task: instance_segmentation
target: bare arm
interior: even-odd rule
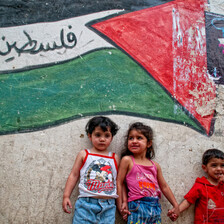
[[[191,206],[191,202],[190,204],[186,199],[184,199],[179,206],[180,213],[184,211]]]
[[[68,208],[69,205],[70,210],[72,207],[70,199],[71,194],[79,179],[80,173],[80,169],[83,163],[84,158],[85,158],[86,153],[83,149],[82,151],[80,151],[76,158],[76,159],[71,172],[67,180],[64,191],[63,197],[63,201],[62,205],[64,212],[68,213],[72,213],[71,212]]]
[[[173,206],[173,211],[176,215],[176,220],[178,217],[180,212],[179,211],[179,207],[175,197],[172,191],[165,180],[163,176],[161,168],[159,164],[157,163],[155,163],[157,167],[157,175],[158,183],[162,192],[167,199]]]
[[[128,218],[129,217],[127,216],[131,214],[128,209],[128,195],[127,191],[128,191],[127,187],[125,183],[123,183],[123,189],[122,187],[123,192],[121,193],[123,194],[122,201],[123,199],[122,203],[122,207],[121,210],[122,216],[125,221],[127,221]]]
[[[120,163],[120,159],[118,155],[116,154],[115,153],[115,158],[118,168],[119,168]]]
[[[117,206],[119,211],[122,215],[126,215],[123,212],[123,211],[128,209],[127,206],[127,194],[126,187],[124,183],[125,177],[128,171],[130,162],[130,157],[126,156],[122,158],[119,168],[117,180],[117,184],[118,196],[119,196],[117,200]],[[127,214],[127,211],[126,212]]]

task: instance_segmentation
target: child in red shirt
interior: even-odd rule
[[[180,212],[182,212],[195,203],[195,213],[194,224],[218,224],[224,223],[224,153],[217,149],[209,149],[203,154],[202,161],[202,168],[207,174],[207,178],[203,176],[202,178],[197,178],[193,186],[188,193],[184,196],[185,200],[179,205]],[[177,219],[173,213],[171,209],[167,215],[174,221]]]

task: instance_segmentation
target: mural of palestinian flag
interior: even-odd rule
[[[177,1],[177,2],[159,6],[127,14],[94,24],[92,27],[99,31],[109,38],[119,47],[123,50],[135,60],[157,81],[169,92],[174,99],[175,99],[198,120],[208,133],[213,115],[215,94],[215,86],[206,73],[206,41],[204,33],[205,31],[205,25],[204,21],[200,21],[203,17],[203,4],[192,4],[188,6],[193,10],[189,14],[189,8]],[[162,11],[161,17],[156,16]]]
[[[212,134],[215,96],[215,85],[209,78],[207,74],[207,65],[204,10],[204,1],[167,1],[163,4],[158,1],[160,5],[135,6],[133,11],[130,6],[129,11],[118,11],[100,19],[93,18],[86,23],[85,29],[91,31],[90,39],[84,44],[78,45],[85,32],[84,27],[78,36],[75,32],[74,25],[63,26],[60,30],[60,44],[55,40],[54,49],[48,45],[48,48],[34,46],[35,40],[28,31],[30,26],[25,27],[23,31],[26,43],[19,47],[19,42],[11,42],[7,40],[7,35],[1,37],[1,41],[5,44],[5,48],[1,50],[4,65],[8,69],[2,69],[0,76],[0,92],[1,96],[0,103],[0,134],[31,131],[62,123],[88,115],[105,114],[123,114],[183,124],[208,135]],[[41,64],[35,64],[38,60],[34,60],[34,66],[22,66],[19,60],[28,55],[27,63],[34,57],[38,57],[44,62]],[[64,40],[66,28],[68,44]],[[54,63],[50,58],[49,54],[55,59]],[[15,55],[10,56],[14,51]]]

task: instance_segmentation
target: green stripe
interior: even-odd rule
[[[181,109],[154,79],[149,76],[140,66],[119,50],[113,49],[106,49],[90,53],[77,59],[64,63],[44,68],[40,68],[22,72],[0,75],[0,92],[1,96],[0,103],[0,134],[12,133],[14,132],[35,130],[61,123],[70,120],[79,118],[83,116],[103,113],[114,114],[124,114],[170,121],[172,122],[186,124],[199,131],[203,130]]]

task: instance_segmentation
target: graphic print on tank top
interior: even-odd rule
[[[112,168],[111,164],[107,161],[105,161],[102,157],[101,159],[95,160],[88,166],[85,172],[85,174],[84,185],[86,189],[94,193],[98,193],[103,192],[106,194],[111,195],[115,190],[114,183],[114,179],[113,175]]]
[[[146,197],[156,197],[160,191],[158,187],[155,184],[157,180],[155,180],[154,176],[150,174],[144,173],[139,173],[139,171],[136,175],[136,179],[138,182],[139,187],[141,194],[145,196]]]

